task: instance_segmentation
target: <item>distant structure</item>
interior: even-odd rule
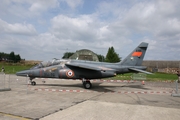
[[[144,60],[142,64],[142,65],[147,66],[148,71],[155,72],[170,73],[176,74],[178,69],[179,71],[180,69],[180,61],[169,61],[163,60],[165,61],[161,60]]]
[[[69,59],[85,60],[92,61],[97,61],[98,63],[99,60],[96,54],[90,50],[86,49],[82,49],[82,50],[75,51],[77,52],[75,53],[71,56],[70,55]]]
[[[23,59],[19,62],[22,64],[31,65],[35,65],[40,63],[41,62],[43,61],[33,60],[27,60]]]

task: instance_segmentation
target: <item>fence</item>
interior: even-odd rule
[[[134,73],[132,76],[132,80],[142,80],[142,81],[146,80],[146,74],[142,73]]]
[[[0,75],[0,91],[8,91],[12,89],[14,89],[18,91],[21,90],[21,91],[23,90],[27,90],[27,78],[21,77],[19,77],[15,75],[10,74],[6,74],[1,72]]]
[[[6,77],[5,73],[1,72],[0,73],[0,91],[7,91],[11,90],[10,87],[10,81],[9,80],[11,79],[6,79]]]

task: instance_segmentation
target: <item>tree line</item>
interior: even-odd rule
[[[106,53],[106,57],[100,54],[96,54],[100,62],[108,62],[113,63],[120,62],[121,61],[121,57],[118,56],[120,55],[116,53],[113,47],[110,47],[108,50],[107,55]],[[74,52],[65,52],[62,58],[65,59],[63,58],[68,58],[74,54]]]
[[[114,63],[119,62],[121,61],[121,57],[118,56],[120,55],[116,53],[113,47],[110,47],[108,50],[107,55],[106,53],[106,57],[100,54],[96,54],[100,62],[107,62]],[[16,54],[12,51],[10,54],[2,52],[0,52],[0,61],[3,61],[16,63],[21,61],[21,58],[19,54]],[[65,52],[62,58],[65,59],[63,58],[68,58],[74,54],[74,52]]]
[[[0,52],[0,61],[12,62],[16,63],[21,61],[21,58],[19,54],[15,54],[12,50],[12,52],[8,54],[9,53]]]

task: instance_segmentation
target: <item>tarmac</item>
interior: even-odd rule
[[[94,120],[98,119],[113,120],[128,120],[126,119],[139,120],[143,119],[150,120],[180,120],[180,97],[172,97],[171,94],[174,93],[175,87],[174,82],[151,82],[145,81],[145,85],[142,85],[140,81],[115,81],[111,80],[106,82],[101,80],[96,80],[91,82],[93,86],[90,90],[84,89],[81,80],[69,80],[47,79],[35,79],[37,85],[33,86],[29,85],[27,78],[12,75],[9,77],[10,81],[8,86],[12,89],[9,91],[0,91],[0,120],[32,120],[30,119],[39,120]]]

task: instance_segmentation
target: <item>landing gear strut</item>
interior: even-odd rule
[[[90,89],[92,86],[91,82],[89,80],[83,79],[82,78],[83,85],[85,89]]]
[[[30,82],[32,86],[35,86],[36,84],[36,82],[31,80],[33,80],[33,78],[30,78]]]

